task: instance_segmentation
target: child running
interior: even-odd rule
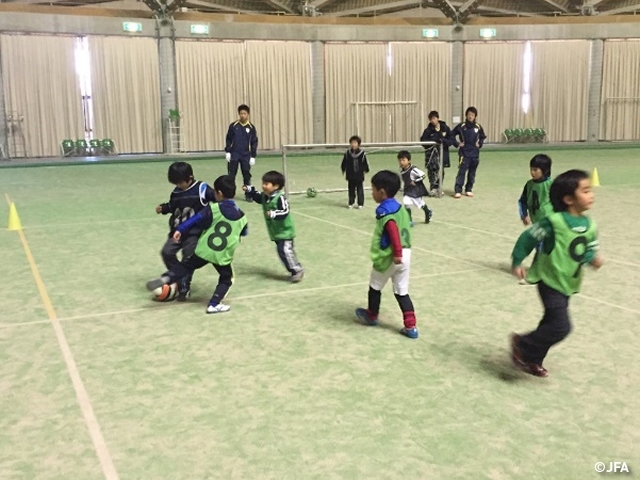
[[[411,251],[410,219],[407,211],[394,197],[400,188],[400,179],[396,173],[387,170],[376,173],[371,179],[373,200],[380,205],[376,209],[376,225],[373,236],[370,253],[373,266],[370,277],[370,283],[368,295],[368,309],[360,308],[356,309],[356,315],[361,324],[368,326],[377,326],[382,290],[391,278],[394,294],[403,314],[404,326],[399,333],[413,339],[417,339],[419,335],[416,325],[416,319],[414,309],[409,293],[409,282]]]
[[[264,214],[268,232],[271,240],[275,242],[280,259],[290,274],[289,280],[293,283],[299,282],[303,279],[304,271],[295,254],[294,247],[295,230],[288,203],[282,190],[285,185],[285,177],[277,171],[269,171],[262,176],[262,185],[263,193],[258,192],[252,185],[243,187],[247,195],[255,202],[262,204]]]
[[[603,265],[603,260],[597,253],[598,245],[596,224],[584,214],[592,205],[594,196],[588,174],[580,170],[570,170],[557,177],[551,185],[550,197],[554,212],[521,234],[512,252],[512,267],[514,275],[521,279],[525,279],[525,271],[521,263],[541,241],[542,246],[535,256],[532,266],[526,274],[527,282],[536,284],[544,307],[544,314],[536,330],[523,335],[511,334],[511,359],[516,367],[535,376],[546,377],[550,374],[542,364],[550,348],[567,337],[571,330],[568,309],[570,296],[580,291],[584,265],[588,264],[597,269]]]
[[[403,197],[403,203],[409,215],[412,227],[413,225],[412,215],[410,210],[411,206],[415,206],[423,210],[425,215],[425,223],[429,224],[433,213],[428,207],[425,202],[423,197],[428,195],[424,181],[426,174],[416,167],[411,164],[411,152],[403,150],[398,153],[397,157],[401,171],[401,176],[404,184]]]

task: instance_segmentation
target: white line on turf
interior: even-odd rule
[[[498,272],[502,274],[506,274],[502,269],[479,264],[475,262],[454,257],[435,252],[416,246],[412,246],[412,249],[421,251],[467,264],[474,265],[480,269]],[[321,222],[353,231],[364,235],[368,235],[371,233],[326,220],[303,213],[296,214]],[[581,298],[612,307],[640,314],[640,310],[636,310],[623,306],[601,300],[582,294],[578,294]]]
[[[412,246],[412,250],[417,250],[451,260],[476,266],[481,269],[487,269],[492,270],[492,268],[473,262],[467,260],[461,259],[437,252],[413,245]],[[339,224],[303,213],[299,212],[295,214],[312,219],[321,222],[353,231],[360,234],[370,236],[371,233],[351,227]]]
[[[592,297],[590,297],[580,293],[579,292],[576,296],[598,303],[619,309],[631,312],[636,314],[640,314],[640,310],[637,310],[623,306],[612,303]]]
[[[305,288],[287,289],[282,289],[275,291],[232,298],[233,302],[250,299],[282,295],[290,295],[309,292],[333,289],[339,289],[354,286],[364,286],[369,284],[366,280],[353,283]],[[131,314],[165,307],[161,304],[138,308],[116,311],[102,312],[90,314],[58,318],[59,321],[67,321],[87,319],[107,316]],[[480,268],[462,270],[438,273],[426,274],[412,275],[411,279],[418,279],[463,274],[480,271]],[[0,329],[48,323],[50,320],[39,320],[35,321],[10,323],[0,324]]]
[[[511,242],[515,242],[517,238],[491,231],[470,227],[464,225],[436,220],[432,220],[431,222],[468,230],[486,234],[488,235],[506,239],[510,240]],[[640,268],[640,264],[637,264],[630,262],[620,260],[607,256],[605,261],[609,261],[623,265]]]

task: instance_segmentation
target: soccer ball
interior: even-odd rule
[[[163,302],[168,302],[174,300],[177,295],[178,291],[178,286],[176,282],[172,284],[166,284],[154,290],[153,293],[156,301]]]
[[[315,188],[311,187],[307,189],[306,194],[308,198],[313,198],[317,196],[317,192]]]

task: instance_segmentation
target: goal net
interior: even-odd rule
[[[302,144],[300,145],[282,145],[282,152],[283,172],[286,178],[285,189],[287,195],[305,194],[310,187],[320,193],[347,192],[347,182],[341,170],[342,159],[350,144]],[[384,170],[399,172],[397,156],[399,151],[406,150],[410,152],[412,157],[412,164],[426,173],[425,186],[429,189],[431,183],[437,184],[435,195],[442,196],[442,146],[432,142],[408,142],[404,143],[364,143],[360,146],[366,153],[370,168],[370,172],[365,178],[365,188],[371,188],[368,181],[377,171]],[[430,182],[428,169],[431,173],[432,181]]]

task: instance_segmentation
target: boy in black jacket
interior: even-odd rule
[[[475,181],[476,170],[479,164],[479,152],[483,145],[486,136],[481,126],[476,122],[477,110],[475,107],[468,107],[465,113],[465,122],[458,125],[451,131],[451,137],[455,146],[459,148],[459,168],[455,183],[455,198],[461,198],[463,186],[467,175],[465,190],[466,196],[473,197],[472,191]],[[460,142],[458,142],[456,137],[460,137]]]
[[[430,196],[437,196],[437,191],[440,187],[439,169],[440,159],[440,147],[442,144],[443,153],[442,164],[443,168],[450,168],[449,146],[453,143],[450,137],[451,129],[447,124],[439,119],[439,115],[437,111],[431,111],[428,116],[429,122],[420,139],[421,142],[433,141],[438,144],[434,146],[430,145],[425,147],[425,164],[430,184]],[[444,169],[442,172],[442,178],[444,181]]]
[[[199,212],[211,202],[216,202],[214,190],[204,182],[195,180],[191,164],[184,162],[175,162],[169,166],[168,175],[168,180],[177,187],[172,191],[169,202],[158,205],[155,210],[157,214],[171,214],[169,221],[170,232],[161,252],[162,257],[168,272],[180,263],[177,257],[178,252],[182,250],[182,259],[188,259],[194,252],[202,229],[195,226],[184,232],[179,242],[174,241],[173,236],[177,228]],[[178,296],[177,301],[184,301],[189,297],[188,288],[183,295]],[[191,276],[186,283],[190,285]]]
[[[342,171],[345,175],[348,182],[348,208],[353,208],[357,191],[357,196],[358,208],[361,209],[364,204],[364,175],[369,172],[369,165],[364,150],[360,150],[361,138],[357,136],[353,136],[349,139],[350,147],[344,154],[341,166]]]

